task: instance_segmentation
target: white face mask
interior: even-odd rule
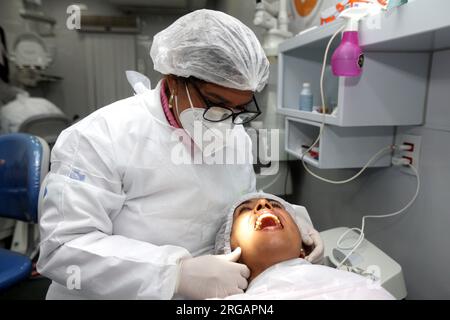
[[[204,156],[208,156],[226,147],[227,145],[227,130],[232,130],[234,125],[233,125],[231,117],[221,122],[212,122],[208,121],[203,118],[204,108],[198,108],[193,105],[187,85],[185,84],[186,90],[190,105],[190,107],[179,114],[177,97],[175,95],[175,105],[176,111],[179,115],[179,119],[182,126],[200,150],[204,151],[205,147],[208,146],[208,150],[211,150],[210,154]]]

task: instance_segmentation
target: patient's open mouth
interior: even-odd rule
[[[273,214],[269,212],[265,212],[261,214],[260,214],[257,219],[255,223],[255,231],[265,230],[269,230],[282,229],[283,227],[278,217]]]

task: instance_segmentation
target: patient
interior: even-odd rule
[[[272,195],[263,193],[253,193],[243,197],[230,207],[226,221],[219,232],[216,241],[216,254],[227,254],[239,246],[243,250],[239,262],[247,265],[251,272],[248,287],[245,294],[227,297],[231,299],[272,299],[276,298],[287,299],[394,299],[388,292],[365,277],[352,273],[321,265],[313,265],[303,259],[313,249],[302,246],[302,238],[299,226],[299,219],[303,219],[290,204],[282,199]]]

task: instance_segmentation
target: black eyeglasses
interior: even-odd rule
[[[231,117],[234,124],[240,125],[248,123],[258,117],[262,113],[259,108],[255,97],[253,94],[252,101],[244,105],[238,106],[234,108],[219,105],[212,103],[207,99],[203,96],[197,85],[192,81],[191,82],[205,103],[206,107],[203,116],[204,119],[211,122],[221,122],[226,120]],[[251,110],[253,103],[256,110]],[[235,111],[232,109],[238,109],[241,111]]]

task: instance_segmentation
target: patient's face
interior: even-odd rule
[[[240,261],[248,266],[252,272],[252,279],[255,275],[254,272],[259,273],[265,269],[279,262],[289,260],[295,258],[304,257],[301,235],[297,225],[291,216],[279,202],[262,198],[260,199],[252,199],[241,204],[234,212],[234,218],[231,236],[231,248],[241,247],[242,251]]]

